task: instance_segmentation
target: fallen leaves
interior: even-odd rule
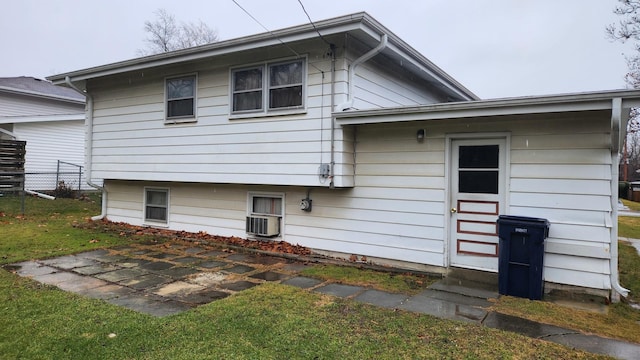
[[[182,240],[229,245],[276,253],[302,255],[310,255],[311,251],[306,247],[296,244],[291,244],[284,241],[279,241],[246,239],[237,237],[227,237],[209,234],[204,231],[193,233],[189,232],[138,226],[120,222],[112,222],[105,219],[100,221],[91,221],[82,226],[86,227],[99,228],[104,231],[116,233],[120,236],[158,237],[168,239]],[[163,246],[170,246],[170,244],[166,244]]]

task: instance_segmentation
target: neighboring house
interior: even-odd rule
[[[452,269],[461,268],[495,273],[498,269],[496,221],[499,214],[545,217],[551,222],[544,267],[545,288],[570,288],[603,295],[626,293],[617,282],[617,171],[619,143],[624,134],[628,107],[640,105],[640,92],[628,91],[492,100],[481,100],[364,12],[314,23],[212,44],[53,76],[49,80],[88,91],[88,170],[92,179],[104,178],[103,217],[133,224],[230,236],[281,240],[306,246],[319,253],[346,258],[355,255],[375,263],[446,274]]]
[[[25,76],[0,78],[0,138],[23,140],[27,142],[25,165],[26,178],[25,189],[40,191],[56,189],[56,175],[59,169],[58,160],[63,162],[59,179],[75,187],[85,183],[75,173],[79,174],[80,168],[68,164],[84,166],[84,139],[85,99],[80,93],[68,88],[54,85],[47,81]]]

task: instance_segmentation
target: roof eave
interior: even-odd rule
[[[614,90],[610,91],[523,97],[434,104],[430,105],[349,111],[332,113],[339,125],[350,125],[384,123],[424,120],[435,120],[510,115],[579,111],[612,110],[612,99],[620,97],[623,101],[623,108],[627,109],[640,106],[640,90]]]
[[[9,87],[0,86],[0,92],[9,93],[19,95],[27,96],[59,101],[67,102],[77,104],[84,104],[86,100],[82,99],[55,95],[50,94],[46,94],[34,91],[30,91],[21,89],[17,89]]]
[[[384,33],[389,36],[391,44],[399,49],[400,53],[409,60],[418,64],[423,70],[431,75],[454,93],[467,100],[478,100],[478,97],[418,52],[365,12],[361,12],[320,21],[313,24],[305,24],[259,34],[252,35],[176,51],[148,56],[51,76],[46,79],[57,85],[64,85],[66,76],[73,82],[77,82],[99,77],[146,69],[178,63],[197,60],[251,49],[316,38],[319,31],[323,36],[359,30],[376,39],[380,38]]]

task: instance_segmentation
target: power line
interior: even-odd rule
[[[284,42],[270,30],[266,27],[244,8],[235,0],[232,0],[235,5],[236,5],[250,17],[265,30],[271,35],[278,40],[281,44],[285,46],[291,51],[298,57],[298,58],[302,56],[299,54],[287,44]]]
[[[302,9],[306,15],[310,23],[314,29],[317,33],[320,38],[321,39],[328,45],[331,47],[334,46],[324,38],[315,25],[302,2],[302,0],[298,0],[298,2],[302,8]]]

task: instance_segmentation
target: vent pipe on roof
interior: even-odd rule
[[[86,122],[85,155],[86,183],[90,186],[101,191],[102,191],[102,207],[101,214],[90,218],[95,221],[97,220],[101,220],[106,216],[107,204],[107,192],[105,187],[96,184],[92,182],[92,153],[93,131],[93,98],[87,92],[83,91],[73,84],[69,76],[65,76],[65,84],[86,98],[86,113],[85,124]]]
[[[354,90],[354,85],[353,80],[357,67],[364,62],[383,51],[386,47],[388,42],[388,34],[383,34],[380,39],[380,43],[374,48],[360,57],[353,61],[349,69],[348,76],[348,100],[337,107],[337,111],[342,111],[347,110],[352,108],[354,100],[353,98]]]

